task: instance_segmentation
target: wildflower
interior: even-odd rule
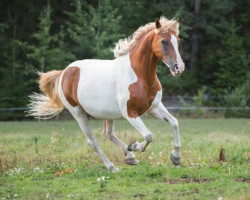
[[[15,173],[19,173],[21,170],[21,168],[14,168]]]
[[[36,172],[41,170],[39,169],[41,168],[37,167],[35,168],[34,168],[33,172]]]
[[[108,177],[102,176],[101,178],[97,178],[97,182],[102,181],[100,180],[105,181],[105,178],[110,178]]]

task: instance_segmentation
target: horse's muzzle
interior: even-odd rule
[[[179,64],[175,64],[169,67],[170,71],[173,76],[180,76],[180,74],[184,71],[185,67],[185,65],[183,62],[181,63],[178,65]]]

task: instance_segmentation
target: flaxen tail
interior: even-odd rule
[[[64,106],[60,99],[58,92],[58,86],[60,77],[62,73],[62,71],[58,71],[54,70],[46,73],[43,73],[39,72],[40,79],[39,83],[40,89],[43,93],[43,94],[34,93],[28,97],[30,97],[30,103],[28,106],[29,108],[28,115],[33,116],[37,118],[41,118],[46,119],[50,118],[56,115],[61,112],[64,108]]]

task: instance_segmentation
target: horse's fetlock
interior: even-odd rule
[[[174,145],[175,150],[176,149],[180,149],[181,148],[181,144],[177,144],[179,145]]]
[[[147,142],[152,142],[153,140],[153,135],[151,133],[149,136],[148,134],[145,138]]]

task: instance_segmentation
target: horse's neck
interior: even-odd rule
[[[156,80],[157,76],[156,75],[158,59],[153,52],[151,47],[154,37],[154,31],[151,31],[138,41],[138,44],[131,50],[129,55],[130,57],[131,64],[133,69],[139,78],[143,79],[146,82],[151,83]]]

